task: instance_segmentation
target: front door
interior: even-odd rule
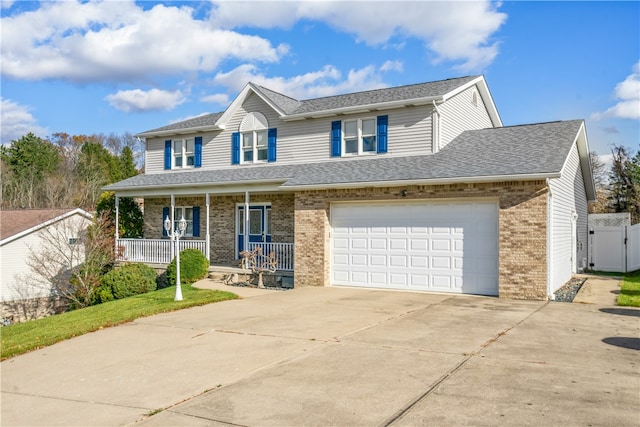
[[[271,207],[267,205],[250,205],[249,210],[249,219],[248,238],[249,242],[271,242],[271,232],[270,228],[271,216]],[[237,218],[238,242],[238,254],[245,250],[245,233],[244,229],[245,221],[245,215],[244,206],[238,206],[236,218]]]

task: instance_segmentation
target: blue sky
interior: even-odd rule
[[[44,138],[55,132],[78,134],[140,132],[206,113],[223,111],[249,80],[300,99],[479,74],[484,74],[504,124],[509,125],[585,118],[590,148],[602,156],[610,153],[611,144],[622,144],[634,150],[640,150],[640,2],[508,2],[353,1],[341,2],[263,2],[86,1],[34,2],[1,0],[1,142],[5,145],[31,131]]]

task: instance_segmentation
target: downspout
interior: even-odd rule
[[[435,155],[440,149],[440,143],[441,145],[440,136],[440,125],[441,113],[435,101],[433,99],[432,104],[436,113],[434,117],[433,130],[433,148],[432,150]]]
[[[547,177],[546,182],[548,191],[547,202],[547,273],[547,293],[550,300],[555,300],[555,296],[552,291],[553,271],[553,264],[552,260],[553,256],[553,197],[551,189],[550,181]]]
[[[211,263],[210,250],[210,195],[207,191],[206,196],[206,250],[205,248],[206,253],[206,257]]]

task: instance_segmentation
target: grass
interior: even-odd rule
[[[235,294],[228,292],[193,288],[189,285],[182,285],[183,301],[174,301],[175,287],[170,287],[156,291],[60,314],[53,316],[0,328],[0,358],[3,360],[74,337],[104,328],[118,325],[143,317],[226,300],[239,298]]]
[[[640,307],[640,269],[634,272],[628,273],[623,277],[620,293],[618,296],[617,304],[620,306],[625,306]]]

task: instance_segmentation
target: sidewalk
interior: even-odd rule
[[[605,276],[579,275],[575,277],[583,277],[588,279],[584,283],[574,299],[572,303],[607,305],[616,305],[617,297],[619,293],[620,289],[621,276]]]

